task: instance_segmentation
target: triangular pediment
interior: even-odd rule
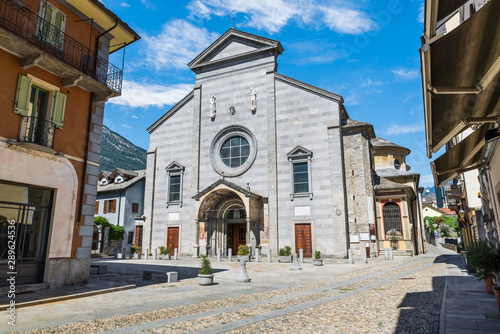
[[[299,145],[300,146],[297,146],[291,151],[287,154],[287,157],[290,158],[309,157],[308,156],[312,157],[312,152],[306,149]]]
[[[217,189],[220,185],[223,185],[224,187],[229,189],[237,193],[239,193],[247,197],[253,197],[260,198],[261,196],[251,192],[250,191],[235,184],[226,180],[220,179],[215,182],[203,190],[198,193],[198,194],[192,197],[193,199],[198,200]]]
[[[185,169],[185,167],[175,161],[171,162],[166,168],[167,173],[168,172],[175,171],[181,171]]]
[[[247,33],[231,28],[188,64],[189,67],[193,70],[197,68],[214,64],[219,64],[225,62],[230,61],[244,57],[252,57],[259,53],[273,52],[276,56],[282,53],[283,49],[281,45],[278,41]]]

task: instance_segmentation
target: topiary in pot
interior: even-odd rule
[[[245,261],[250,262],[251,258],[250,253],[250,247],[246,245],[241,245],[238,247],[237,254],[237,258],[240,262],[243,257],[245,260]]]
[[[485,287],[488,294],[493,294],[493,277],[499,275],[500,269],[500,247],[487,240],[479,240],[468,245],[467,250],[467,260],[470,266],[474,268],[476,272],[476,276],[478,276],[485,281]]]
[[[279,262],[286,263],[291,263],[291,248],[290,246],[286,246],[282,248],[281,247],[279,251],[278,258]]]
[[[323,258],[322,260],[320,251],[315,251],[314,255],[313,264],[313,265],[318,266],[322,266],[323,264]]]
[[[212,285],[213,283],[213,277],[211,264],[209,259],[207,255],[201,255],[202,259],[201,267],[199,271],[198,278],[199,285],[203,286]]]

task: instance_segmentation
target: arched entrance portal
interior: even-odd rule
[[[260,244],[260,219],[262,208],[262,201],[261,197],[254,194],[227,181],[221,180],[193,198],[199,201],[199,206],[197,210],[198,232],[198,245],[200,254],[216,255],[220,249],[221,255],[227,255],[228,249],[232,248],[232,254],[236,254],[237,250],[240,245],[246,245],[251,246],[252,250]]]

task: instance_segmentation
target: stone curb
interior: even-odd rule
[[[15,304],[16,309],[24,307],[56,302],[85,297],[97,295],[114,292],[125,290],[133,289],[137,288],[135,284],[129,285],[124,286],[98,290],[74,294],[63,296],[48,298],[39,300],[20,303]],[[8,310],[9,304],[0,305],[0,311]]]

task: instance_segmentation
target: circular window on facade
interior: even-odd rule
[[[394,165],[395,169],[399,170],[401,166],[401,165],[398,159],[397,158],[394,162]]]
[[[222,130],[214,139],[211,145],[210,156],[213,168],[220,174],[224,173],[224,176],[232,177],[241,175],[249,169],[255,160],[257,148],[256,141],[252,133],[247,129],[241,126],[232,126]]]

